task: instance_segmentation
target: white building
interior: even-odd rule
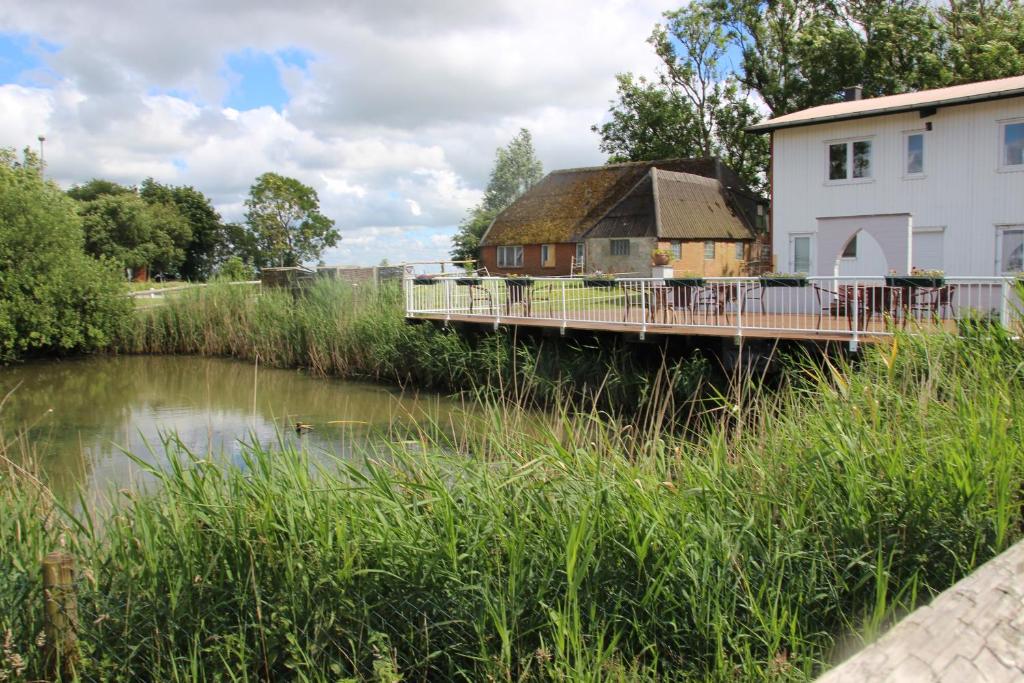
[[[765,121],[749,130],[772,133],[772,231],[776,270],[821,275],[882,275],[894,270],[902,275],[913,267],[943,270],[954,276],[990,276],[1024,271],[1024,76],[871,99],[855,99],[808,109]]]

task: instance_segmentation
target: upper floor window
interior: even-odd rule
[[[610,242],[610,253],[614,256],[628,256],[630,252],[630,243],[628,239],[612,239]]]
[[[919,176],[924,174],[924,150],[925,138],[924,133],[920,132],[908,133],[905,137],[905,163],[904,172],[906,176]]]
[[[523,246],[499,246],[497,249],[497,265],[501,268],[521,268],[523,265]]]
[[[1001,167],[1012,169],[1024,169],[1024,121],[1019,122],[1010,122],[1002,124],[1001,147]]]
[[[855,140],[828,144],[828,181],[839,181],[859,179],[868,179],[872,177],[872,144],[870,140]]]

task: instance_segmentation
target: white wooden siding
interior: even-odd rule
[[[946,226],[940,246],[944,268],[948,274],[980,276],[996,274],[997,225],[1024,224],[1024,171],[1000,171],[1000,122],[1024,116],[1024,97],[941,109],[924,120],[916,112],[775,131],[773,167],[774,203],[773,227],[776,262],[780,269],[792,261],[789,248],[791,233],[817,233],[819,218],[904,213],[911,214],[914,226]],[[829,182],[826,173],[827,140],[871,138],[872,142],[872,180],[846,184]],[[934,128],[925,134],[925,168],[921,177],[905,177],[905,133],[924,129],[927,121]],[[832,264],[814,264],[819,268],[832,272]],[[903,271],[903,264],[887,264],[887,268]]]

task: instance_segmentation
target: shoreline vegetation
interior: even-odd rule
[[[265,288],[256,296],[249,288],[217,283],[170,298],[162,305],[138,312],[110,350],[122,354],[189,354],[230,357],[276,367],[305,369],[315,376],[374,381],[450,393],[496,393],[525,405],[545,405],[570,397],[587,402],[597,400],[606,410],[640,409],[666,388],[673,397],[672,408],[681,411],[709,380],[721,385],[720,375],[702,355],[668,356],[656,350],[638,350],[619,340],[548,340],[511,333],[475,334],[441,329],[429,324],[410,325],[404,319],[402,290],[394,283],[362,287],[329,280],[319,280],[295,293],[283,288]]]
[[[82,679],[369,680],[809,680],[901,615],[946,588],[1022,536],[1021,493],[1024,482],[1024,353],[1015,341],[999,337],[896,337],[893,343],[865,348],[860,359],[789,360],[779,384],[768,391],[750,377],[699,403],[689,431],[676,424],[671,372],[629,386],[647,407],[642,419],[602,410],[605,392],[626,392],[625,377],[580,385],[534,371],[550,352],[481,337],[474,341],[401,321],[398,293],[350,290],[348,301],[326,286],[295,300],[287,291],[247,297],[214,287],[142,313],[120,352],[223,354],[287,367],[307,364],[314,372],[440,387],[486,387],[517,376],[529,378],[527,409],[507,387],[477,392],[480,426],[455,444],[440,425],[425,424],[416,443],[383,439],[387,449],[322,471],[295,450],[250,448],[239,467],[222,466],[169,440],[160,489],[147,496],[112,491],[110,510],[96,518],[62,508],[24,473],[9,466],[0,478],[0,554],[12,560],[0,574],[0,676],[32,678],[41,674],[39,564],[45,552],[61,547],[78,557]],[[594,375],[623,373],[586,348],[565,353]],[[18,461],[14,438],[5,457]]]

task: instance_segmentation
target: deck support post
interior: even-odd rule
[[[643,340],[647,329],[647,308],[646,285],[645,281],[640,281],[640,295],[641,326],[640,339]]]
[[[445,319],[446,323],[451,320],[451,311],[452,307],[451,298],[451,281],[446,279],[442,281],[445,289],[445,311],[446,315]]]
[[[850,351],[857,351],[859,342],[859,301],[860,287],[859,283],[855,281],[853,287],[853,296],[852,337],[849,344]]]
[[[563,278],[561,281],[561,306],[562,314],[561,335],[564,336],[565,334],[567,322],[566,301],[566,282]]]

